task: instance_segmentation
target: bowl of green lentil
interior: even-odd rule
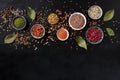
[[[17,30],[21,30],[25,28],[27,22],[24,16],[18,16],[14,17],[12,22],[13,24],[13,28]]]

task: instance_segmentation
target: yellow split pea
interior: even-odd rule
[[[58,16],[56,15],[58,14],[52,13],[48,16],[48,20],[49,24],[57,24],[59,20]]]

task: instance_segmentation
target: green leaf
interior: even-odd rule
[[[115,36],[115,32],[110,28],[106,28],[106,30],[109,36]]]
[[[76,41],[78,45],[79,46],[87,50],[87,45],[85,40],[80,36],[78,36],[77,38],[76,36]]]
[[[15,33],[11,33],[13,34],[8,34],[4,39],[4,43],[7,44],[13,43],[15,40],[17,36]]]
[[[35,20],[36,16],[36,14],[35,10],[30,7],[28,7],[27,13],[29,17],[33,20]]]
[[[114,17],[114,13],[115,13],[114,9],[107,11],[104,16],[104,21],[108,21],[112,19]]]

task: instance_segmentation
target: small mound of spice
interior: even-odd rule
[[[24,27],[25,23],[25,20],[21,17],[17,17],[19,18],[15,18],[14,21],[14,25],[17,29],[18,28]]]
[[[93,44],[97,44],[101,42],[103,38],[103,31],[98,27],[92,27],[88,29],[86,33],[86,37],[87,41]]]
[[[57,23],[59,20],[58,16],[54,13],[52,13],[48,16],[48,20],[49,24],[57,24]]]
[[[88,14],[91,19],[97,19],[101,18],[101,17],[103,13],[103,12],[100,6],[96,5],[94,5],[90,7],[88,11]]]
[[[69,34],[68,30],[61,28],[63,29],[59,29],[57,32],[57,38],[62,41],[64,41],[68,39],[69,35]]]
[[[78,13],[74,13],[70,16],[69,20],[69,24],[72,29],[76,30],[80,30],[84,28],[86,24],[86,20],[85,16],[81,13],[80,13],[76,12]]]
[[[43,37],[45,33],[45,30],[43,26],[39,24],[35,25],[34,25],[31,30],[31,34],[34,38],[38,39]]]

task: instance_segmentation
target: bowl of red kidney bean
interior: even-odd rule
[[[104,37],[104,34],[101,28],[99,27],[93,26],[95,27],[90,27],[86,32],[86,39],[89,43],[93,44],[97,44],[101,43]]]

